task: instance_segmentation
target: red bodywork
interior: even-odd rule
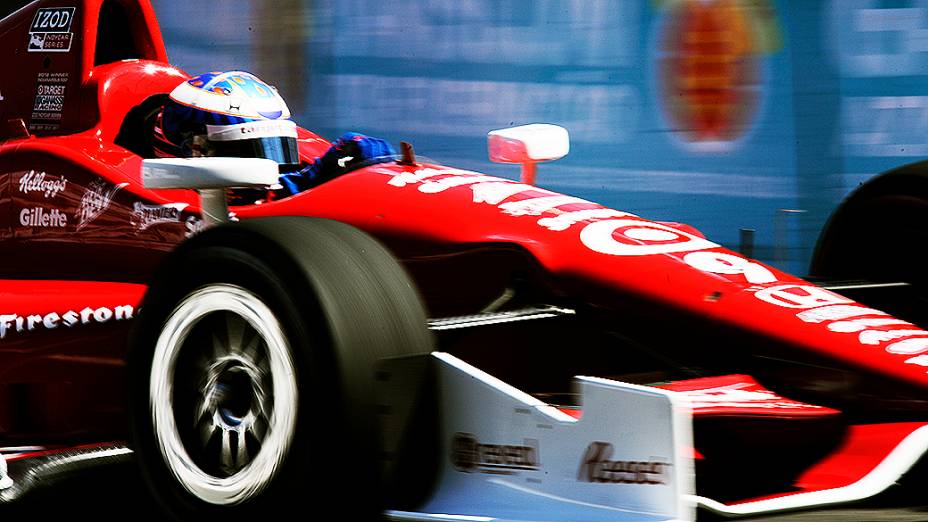
[[[144,291],[144,282],[165,253],[202,227],[194,192],[145,190],[140,181],[141,156],[116,143],[131,110],[176,87],[188,75],[169,65],[151,6],[143,0],[83,0],[34,3],[1,22],[0,41],[11,74],[0,79],[0,121],[10,124],[0,136],[0,235],[4,250],[0,292],[0,439],[107,438],[120,435],[124,415],[121,377],[128,321]],[[648,314],[669,330],[682,318],[733,336],[741,353],[763,348],[896,383],[917,395],[928,390],[928,332],[717,246],[684,225],[657,223],[537,187],[436,165],[387,163],[362,168],[296,196],[233,210],[240,219],[274,215],[318,216],[342,221],[363,229],[384,241],[413,270],[433,314],[475,312],[438,296],[469,291],[496,276],[491,262],[462,273],[417,271],[420,261],[483,249],[526,253],[548,294],[603,312]],[[73,8],[70,25],[50,41],[70,44],[70,51],[28,50],[39,9]],[[329,143],[308,131],[300,130],[301,157],[307,162],[324,153]],[[126,60],[101,62],[100,37],[117,40],[104,46]],[[129,29],[123,41],[107,33],[114,18]],[[713,346],[700,345],[691,349],[711,351]]]

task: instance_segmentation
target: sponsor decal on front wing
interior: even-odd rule
[[[600,441],[593,441],[587,448],[581,460],[577,475],[577,479],[582,482],[649,485],[663,485],[669,483],[670,465],[667,461],[653,459],[645,461],[633,460],[611,460],[614,450],[613,444]]]
[[[466,472],[476,472],[496,474],[515,474],[521,471],[534,471],[539,469],[538,440],[526,440],[520,445],[489,444],[480,442],[472,433],[456,433],[451,443],[451,462],[456,470]]]

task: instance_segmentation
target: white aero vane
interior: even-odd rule
[[[583,409],[579,419],[541,401],[448,354],[435,351],[439,392],[441,469],[435,494],[417,511],[388,511],[390,520],[519,521],[609,520],[642,521],[691,520],[695,518],[691,415],[685,399],[672,392],[593,377],[577,377]]]
[[[197,157],[195,158],[170,158],[144,159],[141,168],[141,176],[144,186],[149,189],[194,189],[199,193],[204,221],[209,225],[225,222],[229,219],[226,195],[226,188],[267,188],[277,185],[279,173],[278,164],[273,160],[260,158]]]

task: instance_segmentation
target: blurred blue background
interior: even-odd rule
[[[417,152],[447,164],[516,179],[518,167],[488,163],[485,139],[488,130],[533,122],[556,123],[570,129],[572,149],[568,158],[540,166],[538,184],[654,219],[682,221],[700,228],[712,239],[737,250],[740,229],[755,230],[754,257],[803,275],[819,231],[836,204],[864,178],[928,156],[928,0],[393,0],[308,0],[194,1],[154,0],[171,61],[192,74],[218,69],[245,69],[278,86],[300,124],[332,140],[348,129],[415,144]]]

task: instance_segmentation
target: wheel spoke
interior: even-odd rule
[[[246,331],[249,334],[242,344],[241,354],[246,358],[258,365],[258,359],[263,357],[263,350],[261,350],[262,340],[260,336],[253,328],[249,327]]]
[[[213,354],[212,356],[213,360],[219,359],[225,356],[229,353],[228,343],[223,339],[221,339],[218,333],[214,333],[212,337],[213,347]]]
[[[203,448],[207,447],[209,443],[212,439],[215,433],[217,428],[210,418],[206,420],[201,420],[198,424],[200,427],[199,432],[200,430],[201,443]]]
[[[257,344],[254,346],[257,353],[252,359],[253,363],[262,370],[265,375],[270,373],[269,361],[267,356],[268,350],[265,340],[259,336],[257,336]]]
[[[250,457],[247,450],[246,439],[246,432],[243,428],[234,432],[238,435],[237,442],[237,446],[236,471],[242,468],[250,462]]]
[[[227,353],[232,354],[238,354],[242,353],[243,346],[244,342],[245,332],[247,328],[247,324],[240,316],[231,314],[226,314],[225,318],[228,344],[227,349]]]
[[[198,358],[196,363],[196,367],[204,376],[208,375],[208,370],[214,360],[204,351]],[[205,376],[201,381],[201,390],[205,382]],[[215,339],[214,342],[213,340],[215,352]]]
[[[221,462],[221,469],[228,474],[234,474],[234,465],[231,447],[231,430],[226,429],[222,429],[221,437],[221,452],[220,456]]]
[[[209,410],[207,396],[200,399],[199,405],[194,411],[194,426],[199,426],[205,416]]]

